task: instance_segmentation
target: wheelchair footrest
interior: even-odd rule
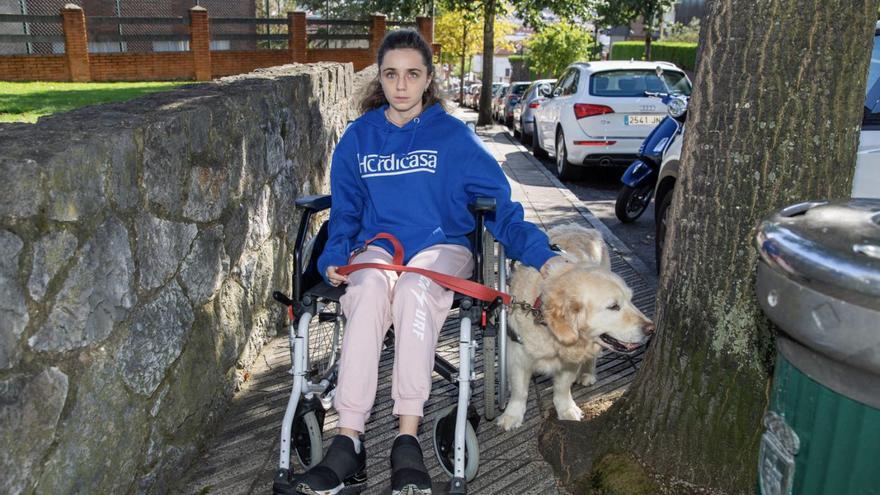
[[[273,495],[296,495],[297,493],[294,486],[290,482],[290,469],[283,469],[279,468],[276,473],[273,484]]]

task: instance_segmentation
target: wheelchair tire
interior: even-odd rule
[[[440,416],[435,420],[434,425],[432,439],[435,454],[443,471],[451,478],[454,474],[454,453],[455,411],[458,406],[450,406],[442,411]],[[469,482],[475,478],[479,467],[479,447],[475,431],[470,421],[466,419],[465,440],[465,479]]]
[[[496,371],[495,367],[496,357],[496,337],[483,334],[483,353],[484,407],[486,419],[492,421],[496,416]],[[498,259],[495,242],[491,234],[485,229],[482,240],[484,249],[483,271],[482,276],[484,285],[498,289],[498,280],[496,266]]]
[[[292,438],[291,444],[295,456],[300,465],[306,470],[320,462],[323,457],[323,442],[322,427],[316,415],[315,411],[309,411],[298,418],[294,422],[291,434]]]
[[[496,394],[495,390],[496,386],[495,354],[496,342],[496,336],[483,336],[483,356],[484,378],[484,402],[485,416],[487,420],[492,421],[496,416]]]

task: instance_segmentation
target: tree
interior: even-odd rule
[[[469,6],[482,12],[483,22],[482,90],[480,95],[478,125],[485,125],[492,122],[491,109],[491,94],[495,45],[495,37],[494,32],[496,15],[511,11],[527,25],[536,26],[541,25],[540,14],[544,9],[549,9],[564,19],[573,19],[579,16],[584,17],[592,0],[444,0],[444,5],[452,9],[460,9]]]
[[[527,57],[530,68],[539,74],[549,77],[556,76],[570,64],[579,60],[586,60],[589,56],[593,38],[579,27],[569,22],[561,22],[556,24],[545,26],[527,42]]]
[[[432,15],[434,4],[434,0],[307,0],[295,2],[303,8],[319,13],[322,17],[332,19],[360,19],[368,17],[371,13],[384,13],[390,20],[411,21],[418,15]]]
[[[673,23],[668,29],[667,34],[663,40],[664,41],[687,42],[695,43],[699,41],[700,27],[700,20],[697,16],[690,20],[688,24],[678,23]]]
[[[464,76],[470,57],[479,52],[483,44],[483,39],[481,27],[483,22],[479,11],[460,9],[458,10],[448,10],[439,15],[435,21],[435,41],[443,46],[443,52],[444,60],[452,60],[460,64],[460,73],[461,77],[460,90],[463,97]],[[496,20],[494,28],[495,44],[500,47],[512,48],[512,44],[505,40],[505,36],[514,32],[514,26],[510,22]]]
[[[798,0],[718,0],[711,2],[701,36],[696,81],[685,134],[682,169],[674,197],[657,302],[657,334],[630,389],[603,415],[588,423],[549,423],[542,435],[542,449],[552,462],[569,467],[569,479],[579,478],[603,453],[618,452],[637,458],[661,474],[673,475],[731,493],[753,493],[762,418],[768,402],[768,383],[774,359],[773,333],[756,302],[754,284],[757,256],[753,247],[754,227],[773,210],[809,199],[849,197],[873,35],[876,0],[818,2],[806,10]]]
[[[675,0],[600,0],[595,6],[597,16],[603,25],[624,25],[628,26],[634,21],[641,19],[644,25],[645,37],[645,60],[651,60],[651,44],[653,32],[659,24],[662,14],[672,6]]]

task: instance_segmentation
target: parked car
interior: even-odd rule
[[[615,61],[573,63],[564,71],[551,92],[543,92],[547,99],[535,110],[533,153],[540,158],[552,152],[556,158],[556,173],[562,180],[574,177],[575,167],[592,166],[629,165],[637,156],[638,149],[647,135],[666,115],[666,105],[661,102],[661,96],[668,94],[690,95],[692,85],[685,73],[675,65],[667,62]]]
[[[875,25],[874,43],[869,68],[864,111],[853,183],[852,197],[863,197],[880,198],[880,20]]]
[[[557,79],[541,79],[532,82],[524,93],[524,95],[513,109],[513,127],[514,136],[520,139],[525,144],[530,144],[532,137],[532,131],[534,122],[533,118],[535,109],[539,107],[544,98],[541,94],[541,89],[546,87],[548,92],[552,91],[552,86],[556,83]]]
[[[472,84],[467,98],[467,107],[472,108],[476,108],[479,99],[479,95],[481,90],[481,84]]]
[[[875,25],[874,42],[867,80],[866,93],[862,123],[851,196],[855,199],[859,197],[880,199],[880,20]],[[669,225],[668,213],[672,202],[676,183],[679,174],[682,139],[677,139],[671,144],[664,157],[659,173],[658,181],[655,191],[655,249],[657,264],[659,271],[665,238]]]
[[[503,105],[503,101],[509,90],[510,84],[506,83],[502,83],[497,89],[493,89],[492,108],[492,115],[494,120],[499,121],[501,120],[501,109]]]
[[[513,110],[522,97],[525,91],[531,84],[529,81],[518,81],[510,84],[508,89],[502,98],[499,108],[498,120],[508,127],[512,127],[513,115]]]

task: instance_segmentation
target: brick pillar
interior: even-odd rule
[[[65,42],[65,57],[71,82],[87,82],[91,80],[86,23],[83,9],[79,6],[74,4],[66,4],[61,10],[63,31]]]
[[[288,12],[288,26],[289,38],[288,43],[291,61],[297,63],[308,63],[307,48],[307,24],[306,13],[302,11],[295,12]]]
[[[379,47],[386,33],[386,16],[383,14],[373,14],[371,18],[370,36],[371,36],[369,49],[372,59],[376,61]]]
[[[190,50],[192,55],[195,75],[195,79],[199,81],[207,81],[212,79],[211,53],[210,50],[210,37],[208,13],[204,7],[196,6],[190,9]]]
[[[433,45],[433,19],[429,17],[418,16],[416,19],[418,30],[422,36],[427,42],[429,46]]]

